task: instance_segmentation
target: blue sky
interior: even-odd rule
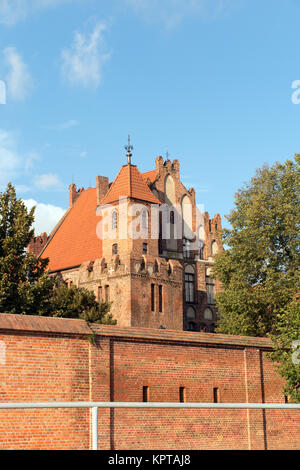
[[[68,185],[74,181],[78,187],[95,186],[95,175],[106,175],[111,181],[126,161],[124,147],[130,132],[134,150],[133,161],[141,171],[153,170],[155,157],[169,152],[171,159],[180,159],[182,180],[187,186],[196,188],[197,200],[212,216],[219,212],[223,218],[233,208],[234,194],[265,162],[283,161],[300,151],[300,106],[292,102],[292,83],[300,78],[299,41],[300,1],[296,0],[179,0],[0,0],[0,79],[6,88],[6,104],[0,104],[0,186],[2,190],[10,180],[16,185],[19,196],[26,200],[28,205],[37,204],[37,231],[49,231],[68,206]]]

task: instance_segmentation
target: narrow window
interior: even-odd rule
[[[162,285],[157,286],[159,287],[159,312],[162,312]]]
[[[148,247],[147,243],[143,243],[143,254],[147,254],[148,248]]]
[[[115,211],[113,211],[112,216],[112,228],[113,230],[117,229],[118,222],[117,219],[117,212]]]
[[[142,212],[142,227],[143,229],[147,229],[148,225],[148,213],[146,209],[145,208]]]
[[[185,298],[186,302],[194,302],[194,274],[190,273],[185,273]]]
[[[174,211],[170,211],[170,224],[172,224],[173,226],[174,222]]]
[[[109,296],[110,298],[109,291],[109,285],[106,285],[105,288],[105,301],[108,302],[109,302]]]
[[[288,403],[289,402],[288,397],[289,396],[285,395],[284,396],[285,403]]]
[[[151,284],[151,311],[155,311],[155,284]]]
[[[220,397],[219,388],[213,388],[213,399],[214,403],[219,403],[220,401]]]
[[[148,402],[149,400],[149,387],[147,386],[143,386],[143,402]]]
[[[209,276],[206,276],[206,281],[207,299],[207,303],[210,304],[214,304],[215,302],[215,290],[214,279]]]
[[[98,286],[98,301],[101,301],[103,299],[102,286]]]
[[[118,244],[113,244],[112,247],[112,255],[117,255],[118,253]]]
[[[184,403],[186,400],[186,396],[184,395],[186,395],[185,391],[185,387],[179,387],[179,399],[180,403]]]

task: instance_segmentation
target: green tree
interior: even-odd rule
[[[274,345],[274,351],[269,356],[277,363],[276,367],[281,376],[285,378],[285,387],[284,392],[289,397],[289,401],[300,402],[300,299],[294,299],[278,314],[275,332],[271,337]]]
[[[278,316],[300,290],[300,278],[299,273],[300,253],[300,156],[296,154],[294,161],[288,160],[284,164],[277,163],[270,167],[266,165],[257,171],[252,180],[235,194],[235,207],[227,218],[233,229],[223,230],[223,241],[228,248],[216,257],[213,271],[215,276],[222,282],[223,290],[216,298],[220,319],[217,331],[222,333],[263,336],[276,331]]]
[[[33,255],[26,252],[26,247],[35,233],[31,228],[34,218],[34,209],[28,211],[24,203],[21,199],[17,199],[15,190],[12,184],[9,183],[5,192],[0,194],[0,311],[8,313],[32,314],[33,312],[39,315],[49,308],[49,302],[53,289],[54,280],[49,277],[46,271],[48,260],[36,259]]]
[[[84,288],[78,288],[72,285],[69,289],[64,282],[59,281],[56,286],[51,299],[51,305],[50,307],[54,317],[75,318],[79,318],[90,322],[106,324],[114,324],[116,323],[109,312],[111,303],[102,301],[97,302],[94,293]]]
[[[49,259],[38,259],[32,254],[26,252],[26,248],[34,235],[34,231],[31,227],[34,221],[34,208],[28,211],[23,201],[17,198],[14,186],[10,182],[5,192],[0,193],[0,312],[7,313],[76,318],[80,318],[92,322],[115,324],[109,312],[110,304],[103,302],[98,303],[93,293],[87,290],[74,287],[68,289],[64,283],[56,277],[49,276],[47,268]]]

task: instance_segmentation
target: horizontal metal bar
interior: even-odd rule
[[[18,409],[41,408],[92,408],[96,407],[101,408],[167,408],[190,409],[300,409],[300,403],[293,404],[279,403],[184,403],[162,402],[25,402],[3,403],[0,402],[0,409]]]

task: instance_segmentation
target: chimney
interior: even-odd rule
[[[78,194],[77,193],[76,186],[75,184],[71,184],[70,186],[69,184],[69,207],[72,207],[76,199]]]
[[[109,188],[109,181],[107,177],[103,176],[96,176],[96,180],[97,200],[97,204],[99,204],[106,194]]]

